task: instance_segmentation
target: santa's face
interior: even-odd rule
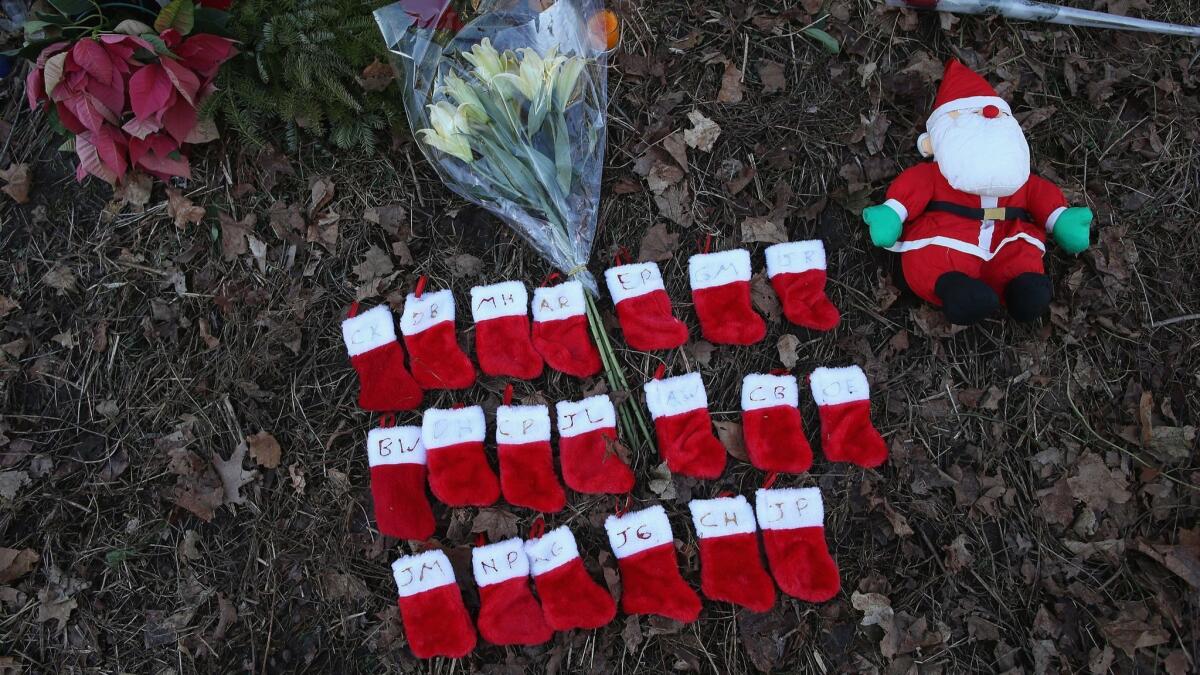
[[[987,117],[982,110],[968,110],[940,114],[928,127],[930,144],[934,158],[946,180],[957,190],[986,197],[1005,197],[1013,194],[1027,182],[1030,174],[1030,155],[1027,142],[1019,123],[1010,115],[1002,111],[996,114],[994,109],[987,111],[995,116]]]

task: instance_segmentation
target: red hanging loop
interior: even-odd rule
[[[481,547],[487,544],[488,539],[486,533],[482,532],[479,532],[475,534],[474,545],[477,547]]]
[[[396,426],[396,417],[394,413],[387,413],[381,416],[380,421],[379,428],[390,428]]]
[[[778,368],[771,370],[769,374],[773,375],[778,376],[786,375],[790,373],[790,370],[785,368]]]
[[[541,283],[541,287],[545,287],[550,282],[555,280],[559,278],[560,276],[558,272],[552,272],[546,276]]]
[[[414,291],[414,296],[419,299],[422,295],[424,290],[427,283],[427,275],[421,275],[418,279]]]
[[[763,487],[765,489],[770,489],[776,482],[778,478],[778,472],[774,471],[770,471],[764,478]]]
[[[503,404],[506,406],[511,405],[513,397],[513,386],[511,383],[507,383],[504,390],[503,395]]]
[[[461,409],[465,407],[466,407],[464,403],[460,402],[457,402],[452,405],[452,409]]]
[[[706,234],[702,248],[702,253],[707,254],[710,252],[712,239],[712,234]]]
[[[619,266],[626,264],[627,259],[628,260],[632,258],[628,250],[625,246],[619,246],[614,256],[614,264]]]
[[[431,550],[436,548],[436,542],[431,538],[423,541],[418,545],[418,549],[422,552]]]
[[[359,303],[356,299],[351,305],[348,311],[347,318],[354,318],[357,314],[359,310]]]
[[[653,377],[656,380],[661,380],[665,374],[666,368],[665,363],[660,363],[657,367]]]
[[[541,538],[544,534],[545,530],[545,519],[539,514],[532,524],[529,531],[528,539],[532,540]]]
[[[627,492],[624,497],[624,504],[622,505],[619,496],[614,496],[614,512],[617,517],[622,517],[628,510],[632,503],[631,495]]]
[[[731,497],[735,494],[731,491],[727,490],[723,490],[716,494],[716,498],[726,498]]]

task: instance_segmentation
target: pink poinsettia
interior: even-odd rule
[[[159,49],[142,37],[116,33],[81,39],[73,44],[55,43],[44,49],[27,79],[27,96],[31,109],[52,104],[61,125],[75,136],[75,148],[79,160],[77,179],[92,175],[114,184],[121,183],[130,167],[137,167],[161,178],[191,175],[185,147],[198,121],[197,108],[214,89],[213,81],[221,64],[236,54],[233,40],[203,33],[185,38],[173,27],[158,35],[166,49]]]

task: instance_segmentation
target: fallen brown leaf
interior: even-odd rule
[[[31,172],[27,163],[13,163],[6,169],[0,171],[0,178],[8,183],[1,190],[18,204],[24,204],[28,202],[31,185]]]
[[[724,71],[722,76],[720,89],[717,96],[717,101],[721,103],[733,104],[742,102],[744,96],[743,85],[742,81],[743,77],[742,71],[735,66],[732,62],[726,62]]]
[[[197,224],[202,220],[205,214],[204,208],[194,205],[192,201],[183,195],[181,190],[173,188],[167,188],[166,193],[168,198],[167,203],[167,211],[168,217],[172,218],[176,228],[185,229],[188,223]]]
[[[771,94],[785,91],[787,84],[783,65],[777,62],[763,59],[757,62],[757,69],[759,78],[763,85],[762,93],[766,94]]]
[[[641,241],[639,251],[638,260],[659,262],[671,259],[675,251],[678,247],[679,235],[668,230],[665,224],[659,223],[647,229]]]
[[[693,110],[688,113],[688,118],[691,123],[692,127],[683,131],[683,140],[688,146],[703,152],[710,152],[713,148],[715,142],[720,135],[722,128],[698,110]]]
[[[280,463],[282,449],[279,443],[273,435],[265,431],[260,431],[246,438],[250,455],[260,467],[271,469],[277,468]]]
[[[0,548],[0,584],[7,584],[26,575],[33,570],[40,558],[39,554],[30,548],[20,549]]]
[[[255,479],[259,473],[255,470],[248,471],[242,468],[242,463],[247,453],[248,445],[244,439],[235,448],[228,460],[223,459],[218,453],[214,451],[211,460],[214,468],[221,482],[224,492],[225,503],[240,504],[245,503],[245,499],[241,492],[241,488]]]
[[[785,334],[780,336],[777,342],[777,350],[781,361],[784,367],[790,370],[795,367],[799,360],[798,349],[800,342],[799,338],[792,334]]]
[[[760,242],[765,243],[782,243],[788,241],[788,236],[781,223],[776,221],[773,216],[749,216],[741,223],[741,236],[744,243]]]
[[[722,420],[714,423],[718,438],[725,447],[729,455],[743,462],[749,461],[744,442],[741,423]]]

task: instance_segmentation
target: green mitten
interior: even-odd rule
[[[869,232],[872,242],[879,247],[889,247],[896,243],[901,233],[903,225],[899,216],[892,208],[886,205],[875,205],[863,210],[862,216],[869,228]]]
[[[1071,207],[1062,212],[1055,223],[1053,233],[1053,238],[1063,251],[1072,255],[1080,253],[1088,247],[1090,240],[1090,226],[1094,215],[1088,207]]]

